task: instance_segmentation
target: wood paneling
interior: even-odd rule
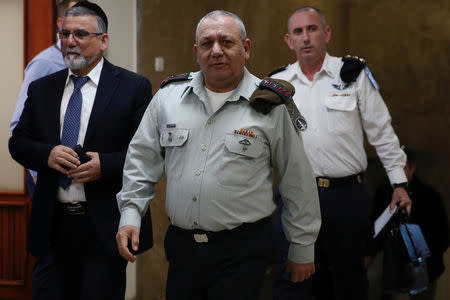
[[[32,257],[26,253],[26,235],[30,209],[29,197],[25,195],[11,194],[2,194],[0,197],[0,226],[1,230],[0,243],[0,294],[13,299],[29,299],[31,296],[31,283]]]
[[[55,0],[24,0],[24,62],[25,62],[24,66],[35,56],[41,51],[50,46],[56,40],[56,25],[54,21],[55,8],[54,4]]]

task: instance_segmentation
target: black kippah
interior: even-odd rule
[[[105,24],[106,28],[106,32],[107,32],[108,26],[108,20],[106,15],[102,8],[96,4],[88,1],[82,1],[77,3],[72,7],[82,7],[86,8],[90,10],[97,16],[101,18]]]

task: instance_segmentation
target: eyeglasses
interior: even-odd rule
[[[60,31],[59,34],[60,39],[68,39],[71,34],[72,34],[73,38],[78,40],[82,40],[89,36],[90,35],[94,35],[99,36],[103,34],[104,33],[98,32],[89,32],[85,30],[81,29],[74,30],[73,32],[64,29]]]

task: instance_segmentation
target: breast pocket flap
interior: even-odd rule
[[[352,95],[348,96],[332,96],[328,97],[325,99],[325,103],[326,107],[333,110],[348,111],[353,111],[356,107],[356,97]]]
[[[255,138],[245,136],[241,135],[229,134],[226,136],[225,143],[226,147],[230,152],[242,155],[253,158],[260,156],[263,150],[263,144]]]
[[[162,132],[160,138],[160,143],[162,147],[177,147],[181,146],[187,141],[189,133],[189,129],[177,129],[175,130],[167,130]]]

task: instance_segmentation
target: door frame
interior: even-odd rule
[[[23,171],[23,190],[18,192],[0,191],[0,296],[10,299],[32,299],[32,272],[34,261],[32,257],[26,250],[27,230],[31,208],[31,203],[29,194],[26,187],[26,170]],[[23,0],[23,57],[24,67],[35,56],[41,51],[50,46],[55,42],[56,36],[56,25],[54,21],[55,11],[55,0]]]

